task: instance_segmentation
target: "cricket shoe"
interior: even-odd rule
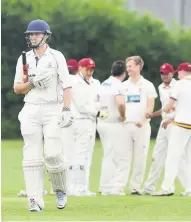
[[[20,190],[20,192],[16,195],[19,197],[27,197],[27,195],[26,191],[22,190]],[[42,195],[44,196],[48,194],[48,191],[47,190],[43,190]]]
[[[191,197],[191,192],[183,192],[179,195],[186,197]]]
[[[94,192],[92,192],[88,190],[84,192],[82,192],[81,196],[96,196],[96,193]]]
[[[172,192],[170,192],[162,190],[163,191],[156,192],[151,195],[153,196],[172,196],[175,194]]]
[[[42,209],[32,197],[29,202],[29,210],[32,212],[38,212],[42,211]]]
[[[101,195],[104,196],[124,196],[127,195],[123,192],[102,192]]]
[[[141,192],[135,189],[134,188],[131,192],[131,195],[141,195]]]
[[[62,209],[65,208],[65,207],[67,203],[67,198],[66,193],[65,193],[61,191],[60,191],[56,193],[57,198],[56,201],[56,205],[58,209]]]
[[[151,191],[145,190],[141,190],[143,191],[140,191],[141,195],[152,195],[154,193]]]

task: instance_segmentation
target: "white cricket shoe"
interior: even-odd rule
[[[56,193],[57,198],[56,201],[56,205],[58,209],[62,209],[65,208],[65,207],[67,203],[67,198],[66,193],[65,193],[61,191],[60,191]]]
[[[179,195],[186,197],[191,197],[191,192],[183,192]]]
[[[104,196],[124,196],[127,195],[123,192],[102,192],[101,195]]]
[[[154,192],[146,190],[143,190],[139,192],[141,193],[139,194],[144,195],[152,195]]]
[[[33,198],[31,198],[29,204],[29,210],[32,212],[38,212],[42,211],[42,209],[36,202]]]
[[[172,196],[175,194],[172,192],[170,192],[162,190],[163,191],[156,192],[151,195],[153,196]]]
[[[22,190],[20,190],[20,192],[16,195],[19,197],[27,197],[27,195],[26,191]],[[43,190],[42,195],[44,196],[48,194],[48,191],[47,190]]]
[[[83,192],[82,195],[83,196],[96,196],[96,193],[94,192],[92,192],[88,190],[88,191]]]

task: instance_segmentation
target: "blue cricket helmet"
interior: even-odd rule
[[[30,49],[34,49],[39,47],[43,45],[41,44],[47,43],[50,39],[52,32],[51,33],[50,28],[47,22],[43,21],[44,20],[36,19],[38,20],[34,20],[30,22],[28,26],[26,31],[25,31],[27,44]],[[44,33],[44,37],[41,41],[40,43],[36,44],[31,43],[30,36],[31,33]]]
[[[44,20],[36,19],[38,20],[34,20],[30,22],[28,26],[26,32],[25,30],[26,35],[28,33],[35,33],[39,32],[44,33],[51,34],[50,28],[47,22],[43,21]]]

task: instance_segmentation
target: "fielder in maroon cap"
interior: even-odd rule
[[[160,100],[162,105],[160,110],[154,112],[151,117],[160,116],[162,116],[162,121],[161,121],[156,140],[156,143],[154,147],[152,159],[153,159],[147,181],[145,182],[143,194],[154,194],[155,189],[159,179],[161,175],[162,169],[164,166],[166,158],[166,155],[170,138],[170,134],[171,124],[175,115],[175,109],[176,108],[172,107],[171,112],[167,113],[161,111],[169,101],[170,99],[170,94],[172,90],[173,90],[177,83],[177,82],[173,77],[173,75],[175,71],[172,65],[168,63],[165,63],[160,66],[160,70],[162,82],[158,87]],[[185,165],[181,164],[179,170],[179,179],[183,187],[185,187],[185,171],[184,166]],[[170,196],[174,194],[174,188],[173,184],[170,188],[169,193],[168,191],[167,196]]]
[[[178,72],[178,77],[179,79],[183,79],[184,77],[188,75],[188,73],[191,73],[191,64],[187,62],[186,62],[179,64],[179,65],[176,71]]]
[[[73,59],[71,59],[67,61],[67,66],[70,74],[75,75],[78,73],[78,67],[79,69],[78,65],[78,61]]]

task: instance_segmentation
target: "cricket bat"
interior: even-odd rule
[[[24,77],[23,75],[24,81],[25,82],[29,81],[28,80],[28,72],[26,60],[26,53],[24,50],[22,53],[22,57],[23,71]]]

